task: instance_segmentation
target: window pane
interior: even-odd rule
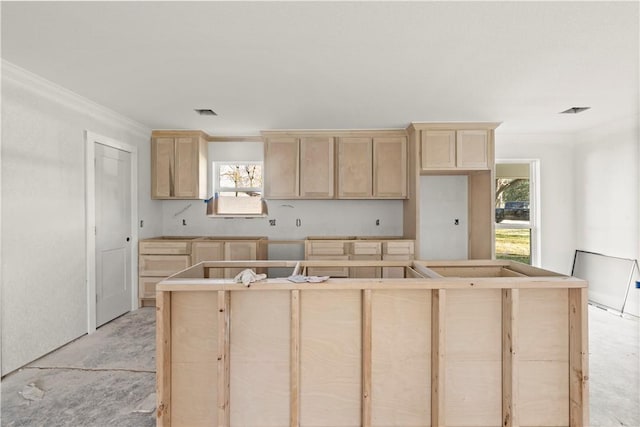
[[[236,164],[220,164],[219,169],[218,182],[214,183],[216,188],[225,195],[236,196],[260,196],[263,183],[262,172],[262,164],[240,163]],[[237,193],[230,191],[232,189],[238,189]]]
[[[495,229],[496,253],[496,258],[521,262],[527,264],[531,264],[531,229]]]
[[[220,165],[220,187],[231,187],[233,188],[238,187],[238,183],[240,178],[238,169],[233,165]]]
[[[496,181],[496,202],[495,219],[497,223],[503,223],[528,224],[530,220],[530,184],[529,179],[519,178],[498,178]]]

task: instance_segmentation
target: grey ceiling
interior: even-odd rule
[[[499,132],[575,132],[638,113],[639,37],[639,2],[177,2],[2,2],[2,58],[153,128],[195,128],[217,135],[255,134],[262,129],[295,128],[378,128],[405,127],[410,121],[501,121]],[[559,115],[560,111],[576,106],[591,106],[590,110],[577,115]],[[218,117],[197,116],[194,108],[212,108]]]

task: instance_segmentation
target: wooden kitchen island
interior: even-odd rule
[[[202,262],[163,281],[157,285],[157,366],[158,426],[308,427],[395,426],[588,426],[587,282],[510,261],[470,261],[270,261]],[[243,268],[286,267],[303,275],[306,268],[328,265],[343,267],[404,267],[405,278],[331,279],[321,283],[294,283],[282,278],[270,278],[245,287],[228,279],[212,279],[219,268]]]

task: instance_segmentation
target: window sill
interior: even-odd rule
[[[269,215],[265,214],[239,214],[221,213],[218,213],[214,214],[207,214],[207,217],[212,218],[217,218],[228,219],[239,218],[250,219],[261,218],[265,218]]]
[[[219,198],[217,197],[207,200],[207,216],[213,218],[245,218],[249,219],[256,218],[263,218],[268,215],[268,211],[265,199],[255,198],[249,198],[223,197]]]

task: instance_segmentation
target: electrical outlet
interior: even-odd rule
[[[381,225],[380,224],[380,219],[376,219],[375,224],[377,226]]]
[[[271,226],[275,226],[276,224],[276,219],[270,219],[269,221],[269,225]]]
[[[182,219],[182,225],[184,226],[188,225],[187,224],[185,219]]]

